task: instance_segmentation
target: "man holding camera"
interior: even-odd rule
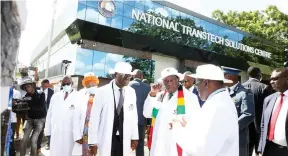
[[[23,130],[24,132],[24,136],[21,141],[20,146],[20,156],[25,156],[26,152],[27,145],[30,141],[30,135],[32,131],[31,140],[31,150],[30,155],[32,156],[36,156],[37,154],[37,142],[39,135],[43,129],[43,128],[45,124],[46,111],[45,104],[45,95],[46,94],[42,93],[41,94],[36,91],[36,83],[30,79],[25,79],[22,83],[20,87],[22,90],[26,91],[25,98],[30,98],[31,100],[27,101],[28,105],[27,118],[24,124]]]

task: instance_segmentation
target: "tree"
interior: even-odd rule
[[[279,11],[276,6],[269,6],[268,8],[262,11],[251,11],[245,12],[229,11],[226,15],[223,11],[217,10],[216,10],[212,13],[212,17],[217,20],[228,25],[235,27],[259,37],[264,38],[275,43],[280,44],[288,44],[288,15],[285,14]]]

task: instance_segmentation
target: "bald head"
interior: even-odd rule
[[[143,74],[141,70],[137,69],[136,69],[132,72],[136,74],[132,77],[137,78],[139,78],[137,79],[143,80]]]

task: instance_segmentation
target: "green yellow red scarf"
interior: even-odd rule
[[[184,98],[183,87],[181,86],[179,86],[178,91],[177,109],[176,112],[177,110],[177,115],[185,114],[185,102]],[[149,134],[148,148],[150,149],[152,144],[153,132],[154,126],[158,112],[159,112],[159,109],[154,107],[152,111],[152,120],[150,129]],[[177,148],[178,156],[182,156],[182,151],[181,147],[176,144]],[[162,98],[161,101],[162,103],[163,99],[165,96],[167,92],[165,89],[163,96],[162,94]]]

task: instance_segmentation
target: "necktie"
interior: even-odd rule
[[[174,93],[169,93],[168,96],[169,101],[172,97],[174,95],[172,94]]]
[[[68,96],[68,92],[65,92],[65,93],[64,99],[65,101]]]
[[[282,93],[281,92],[280,99],[281,100],[278,100],[274,107],[275,107],[274,112],[273,110],[272,116],[270,122],[269,129],[268,140],[272,141],[274,138],[274,133],[277,119],[279,115],[283,102],[283,98],[284,94]]]
[[[120,93],[119,102],[118,101],[117,112],[119,116],[121,111],[121,110],[123,106],[124,100],[122,89],[119,89]]]

